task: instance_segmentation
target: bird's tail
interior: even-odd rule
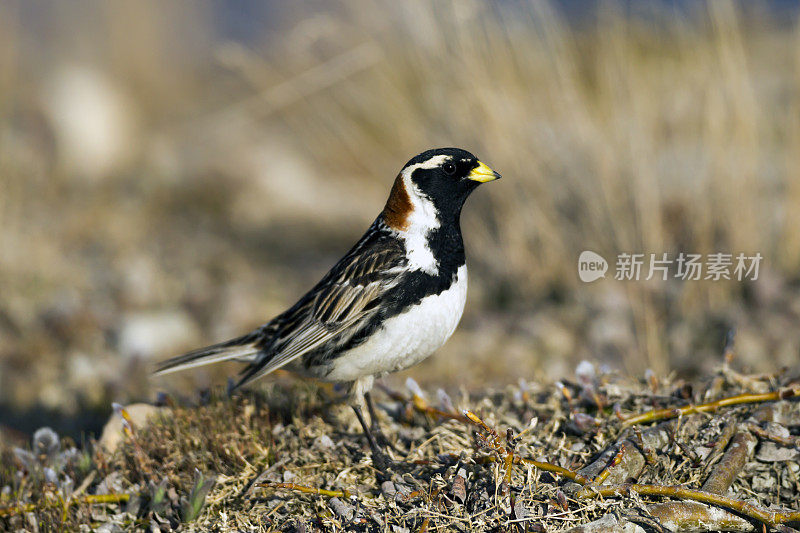
[[[256,344],[257,336],[254,332],[249,334],[220,343],[195,350],[159,363],[154,375],[161,375],[219,362],[232,360],[252,362],[261,350]]]

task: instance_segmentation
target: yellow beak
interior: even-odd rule
[[[482,183],[489,182],[500,178],[501,176],[496,172],[483,163],[479,161],[477,167],[473,169],[467,177],[472,180]]]

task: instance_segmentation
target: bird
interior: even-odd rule
[[[498,179],[500,175],[469,152],[458,148],[440,148],[426,151],[409,160],[397,175],[384,208],[357,242],[316,285],[288,309],[249,333],[160,362],[155,373],[159,375],[223,361],[237,361],[245,364],[234,389],[248,384],[280,368],[323,381],[346,384],[350,403],[366,436],[376,467],[383,470],[389,463],[372,433],[379,430],[369,393],[376,378],[411,367],[430,356],[450,338],[461,319],[467,296],[467,266],[459,217],[466,200],[479,185]],[[362,412],[365,402],[370,410],[372,430],[367,425]]]

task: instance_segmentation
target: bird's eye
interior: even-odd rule
[[[456,165],[451,162],[446,162],[442,167],[443,171],[447,174],[449,175],[453,175],[456,171]]]

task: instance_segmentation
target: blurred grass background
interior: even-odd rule
[[[225,383],[216,368],[152,381],[147,375],[153,361],[243,332],[288,307],[346,251],[380,210],[396,172],[412,156],[429,147],[458,146],[471,150],[506,178],[471,198],[462,219],[472,280],[467,310],[456,335],[435,357],[391,382],[415,375],[424,385],[482,387],[528,377],[569,375],[576,362],[585,358],[625,371],[692,374],[718,364],[726,331],[735,326],[740,364],[768,371],[796,363],[800,354],[800,40],[796,11],[778,2],[582,2],[504,1],[295,3],[115,1],[60,2],[17,0],[0,4],[0,424],[25,430],[51,418],[74,416],[113,400],[152,399],[154,391]],[[764,257],[757,282],[578,281],[576,259],[587,248],[613,261],[619,252],[761,253]]]

